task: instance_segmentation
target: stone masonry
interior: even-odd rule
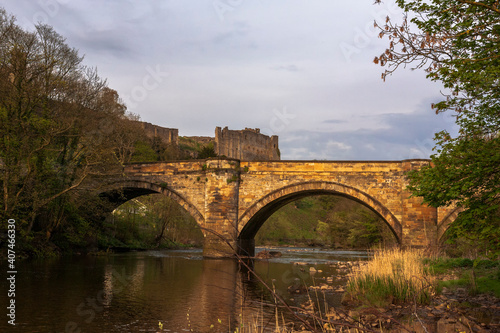
[[[252,161],[259,160],[265,161],[270,160],[279,160],[278,136],[274,135],[270,137],[260,133],[260,129],[254,129],[246,128],[243,130],[229,130],[227,126],[223,129],[216,127],[215,134],[215,153],[219,156],[223,156],[236,159]]]
[[[261,134],[259,129],[230,130],[226,127],[223,129],[216,127],[215,132],[215,137],[189,136],[188,138],[193,140],[204,146],[213,142],[215,153],[219,156],[224,156],[228,158],[247,160],[260,160],[264,161],[269,160],[279,160],[278,136],[268,136]],[[179,129],[167,128],[145,122],[139,122],[146,135],[150,138],[158,138],[164,143],[171,144],[179,146]]]
[[[405,176],[406,171],[419,168],[429,163],[427,160],[381,161],[245,161],[218,158],[206,160],[125,165],[126,178],[117,179],[101,192],[121,190],[126,198],[116,201],[116,205],[137,196],[150,193],[163,193],[181,204],[197,221],[205,235],[204,256],[209,257],[221,257],[232,256],[236,250],[241,254],[254,255],[254,236],[270,215],[284,205],[302,197],[318,194],[329,194],[347,197],[366,206],[379,215],[389,226],[400,244],[405,247],[429,247],[437,244],[443,232],[456,216],[456,210],[452,207],[438,209],[422,204],[421,198],[414,198],[405,190],[407,183]]]
[[[164,143],[178,145],[178,129],[168,128],[163,127],[149,123],[145,122],[140,122],[142,128],[145,132],[146,136],[150,138],[154,138],[156,137],[160,139]]]

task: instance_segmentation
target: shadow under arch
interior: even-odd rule
[[[204,218],[197,208],[185,198],[177,192],[167,186],[163,186],[153,183],[141,180],[127,180],[127,181],[110,184],[99,190],[97,195],[102,198],[107,199],[115,208],[124,203],[139,196],[150,194],[163,194],[175,201],[189,213],[202,228],[204,225]]]
[[[401,244],[402,230],[402,225],[390,210],[370,195],[354,187],[334,182],[318,182],[302,182],[286,186],[276,190],[264,196],[245,211],[239,218],[238,239],[241,248],[240,252],[253,255],[254,242],[254,238],[259,229],[270,216],[279,209],[289,203],[301,198],[313,195],[329,194],[334,195],[343,196],[360,203],[374,212],[385,221],[394,235],[398,244]]]

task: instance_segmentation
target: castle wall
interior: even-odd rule
[[[152,138],[157,137],[161,139],[163,143],[178,145],[178,129],[166,128],[160,126],[145,122],[140,122],[143,129],[148,137]]]
[[[260,133],[260,129],[254,129],[246,128],[243,130],[229,130],[227,126],[223,129],[216,127],[215,134],[215,153],[220,156],[227,156],[225,157],[249,161],[253,161],[260,160],[264,161],[269,160],[280,160],[278,142],[278,136],[268,136]]]
[[[187,138],[191,139],[203,145],[207,145],[211,142],[215,141],[214,146],[215,153],[219,156],[249,161],[259,161],[280,160],[278,141],[278,136],[268,136],[260,133],[259,129],[246,128],[243,130],[229,130],[227,126],[223,129],[216,127],[215,134],[215,138],[196,136]],[[149,138],[159,138],[165,143],[179,146],[179,138],[178,129],[167,128],[145,122],[140,122],[141,127]]]

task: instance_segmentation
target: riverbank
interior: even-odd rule
[[[320,301],[306,301],[301,307],[319,332],[332,332],[341,328],[347,331],[359,326],[359,331],[392,332],[500,332],[500,262],[488,260],[452,259],[421,259],[423,270],[428,276],[411,276],[410,279],[425,279],[422,289],[427,288],[429,292],[428,299],[418,299],[418,290],[403,302],[393,295],[380,297],[381,285],[376,285],[377,290],[363,289],[361,294],[353,291],[352,277],[367,266],[367,262],[340,262],[329,264],[338,272],[333,277],[312,266],[304,266],[303,270],[314,274],[315,284],[306,291],[295,288],[289,290],[293,293],[307,292],[310,296],[331,293],[342,299],[342,307],[329,307],[322,312],[318,311],[322,306]],[[398,270],[402,264],[401,260],[393,265],[392,270]],[[304,332],[310,331],[304,328]]]
[[[500,284],[500,280],[486,277],[492,274],[499,274],[493,269],[482,270],[475,279],[482,279],[493,285],[490,290],[484,290],[480,294],[471,282],[464,283],[463,275],[470,275],[470,269],[462,267],[448,270],[434,275],[437,282],[436,287],[427,304],[419,304],[415,302],[398,303],[394,302],[378,308],[372,304],[360,302],[355,299],[344,297],[343,302],[344,307],[339,312],[331,308],[326,317],[336,320],[342,319],[351,324],[363,323],[365,328],[372,329],[378,332],[382,330],[397,332],[402,331],[431,332],[500,332],[500,297],[497,292],[496,284]],[[339,264],[340,269],[343,269],[347,278],[352,271],[349,265]],[[345,295],[345,289],[332,291]]]
[[[137,242],[130,244],[125,244],[121,242],[112,242],[101,244],[97,242],[92,242],[88,245],[79,247],[71,248],[56,245],[54,242],[43,240],[39,238],[33,238],[30,243],[19,242],[16,254],[16,259],[43,259],[72,256],[98,256],[107,255],[115,253],[121,253],[141,251],[160,250],[198,249],[203,247],[198,243],[192,242],[180,243],[182,242],[162,241],[159,245],[155,244],[143,242]],[[0,259],[7,259],[7,248],[0,249]]]

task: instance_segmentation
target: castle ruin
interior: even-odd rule
[[[244,130],[229,130],[227,126],[223,129],[216,127],[215,132],[215,137],[208,137],[192,136],[186,138],[198,143],[199,145],[204,146],[213,143],[214,147],[214,151],[217,156],[224,156],[231,158],[248,161],[263,161],[280,160],[280,154],[278,144],[278,135],[268,136],[260,133],[260,129],[245,128]],[[140,122],[141,126],[145,133],[150,138],[158,138],[164,143],[171,144],[179,147],[179,140],[178,129],[167,128],[145,122]],[[190,152],[192,157],[196,159],[196,152]]]
[[[260,129],[245,128],[244,130],[229,130],[227,126],[223,129],[216,127],[215,134],[215,153],[219,156],[225,156],[231,158],[248,161],[265,160],[280,160],[280,155],[278,145],[278,136],[274,135],[270,137],[260,133]]]
[[[140,122],[141,126],[145,133],[147,137],[152,138],[159,138],[163,143],[177,145],[179,144],[178,137],[178,129],[167,128],[145,122]]]

